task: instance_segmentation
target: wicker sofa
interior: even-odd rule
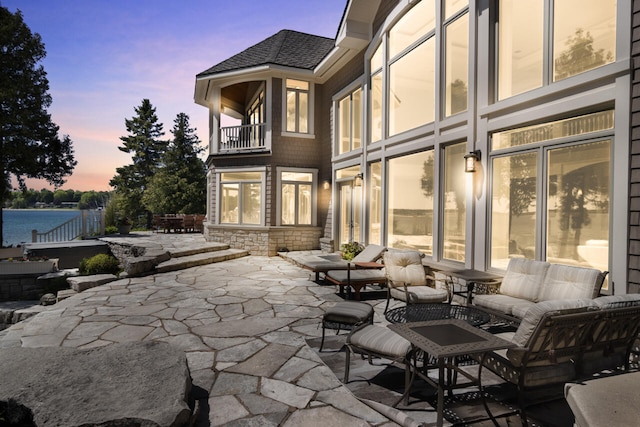
[[[502,317],[512,320],[518,324],[527,311],[538,302],[565,299],[592,299],[598,297],[605,278],[608,273],[594,269],[556,264],[522,258],[514,258],[510,261],[505,275],[500,286],[498,294],[476,294],[473,298],[473,305]]]
[[[492,352],[477,358],[483,368],[489,370],[518,387],[518,408],[525,426],[529,391],[545,388],[545,396],[562,396],[562,389],[565,383],[586,378],[605,370],[628,370],[631,349],[640,331],[640,293],[627,295],[601,297],[594,299],[562,299],[536,303],[527,312],[516,331],[498,334],[517,345],[512,349]],[[556,388],[556,393],[548,393],[548,387]]]

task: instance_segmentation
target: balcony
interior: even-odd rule
[[[265,123],[259,124],[254,124],[235,126],[224,127],[220,128],[220,133],[219,144],[216,154],[245,153],[269,151],[266,145],[265,130]]]

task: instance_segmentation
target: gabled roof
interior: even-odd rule
[[[334,39],[288,30],[282,30],[276,34],[232,57],[198,74],[197,77],[204,77],[215,74],[266,65],[276,65],[309,70],[313,70],[331,50],[335,45]]]

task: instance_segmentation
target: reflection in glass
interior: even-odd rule
[[[354,149],[360,148],[361,144],[362,101],[361,88],[342,99],[339,103],[339,121],[338,125],[339,131],[339,155]]]
[[[416,249],[427,254],[432,254],[433,220],[433,196],[434,150],[430,150],[401,157],[390,159],[388,163],[388,208],[387,245],[394,248]]]
[[[369,179],[370,183],[369,188],[369,216],[368,242],[371,244],[382,244],[381,226],[382,204],[382,193],[381,189],[382,185],[382,166],[381,162],[375,162],[370,165],[369,174]]]
[[[554,82],[592,69],[611,62],[615,61],[616,0],[565,0],[554,2]]]
[[[464,171],[464,156],[466,153],[466,142],[461,143],[449,146],[444,149],[444,185],[443,202],[443,258],[458,261],[465,261],[466,218],[466,177]]]
[[[220,223],[238,223],[238,202],[239,184],[223,184],[221,187],[221,214]]]
[[[499,6],[498,35],[498,99],[504,99],[542,86],[543,80],[543,51],[544,1],[500,0]]]
[[[468,74],[468,63],[469,47],[468,14],[466,14],[446,26],[446,47],[445,51],[446,57],[445,83],[446,87],[446,117],[467,110]]]
[[[382,73],[379,72],[371,78],[370,100],[371,98],[371,142],[375,142],[382,139]]]
[[[548,223],[547,238],[547,259],[551,262],[561,262],[596,268],[603,271],[608,269],[609,214],[610,202],[610,147],[611,141],[603,141],[550,150],[548,154],[548,187],[547,218]]]
[[[389,136],[403,132],[434,121],[434,114],[435,98],[434,94],[435,80],[435,38],[432,37],[401,58],[390,66],[389,79],[390,92],[387,100],[389,113]]]
[[[535,260],[536,233],[536,202],[537,186],[536,182],[537,158],[536,151],[493,159],[492,171],[491,232],[491,267],[505,270],[511,257],[523,257]]]
[[[246,224],[260,224],[260,196],[261,184],[257,183],[242,183],[242,214],[241,223]]]

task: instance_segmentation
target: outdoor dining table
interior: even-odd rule
[[[410,304],[398,307],[390,310],[385,313],[385,319],[391,323],[404,323],[435,320],[450,319],[458,319],[463,320],[473,326],[477,327],[485,324],[490,321],[490,315],[486,312],[471,306],[463,306],[459,305],[436,303],[438,304]]]
[[[476,285],[485,285],[489,286],[499,284],[502,276],[484,271],[472,269],[459,269],[428,259],[423,259],[422,263],[424,267],[432,271],[446,276],[449,280],[452,286],[458,285],[464,288],[460,291],[456,291],[452,288],[452,294],[465,296],[467,306],[472,303],[474,289],[476,288]]]
[[[456,362],[457,357],[481,354],[484,356],[487,352],[502,349],[513,348],[515,344],[471,325],[464,320],[458,319],[444,319],[420,322],[394,323],[387,327],[406,339],[411,343],[414,354],[419,351],[427,353],[436,360],[436,366],[438,370],[438,381],[436,382],[418,368],[415,363],[411,365],[412,374],[410,383],[407,387],[402,398],[408,403],[409,394],[415,375],[419,376],[429,384],[437,388],[437,427],[443,426],[444,398],[444,391],[467,387],[471,385],[478,385],[480,380],[460,368]],[[452,383],[450,374],[455,371],[469,380],[463,383]],[[494,422],[492,415],[488,413]],[[427,360],[426,356],[423,360]]]
[[[160,218],[162,222],[165,232],[173,230],[174,231],[178,230],[182,230],[183,226],[183,218],[178,216],[164,216]]]

